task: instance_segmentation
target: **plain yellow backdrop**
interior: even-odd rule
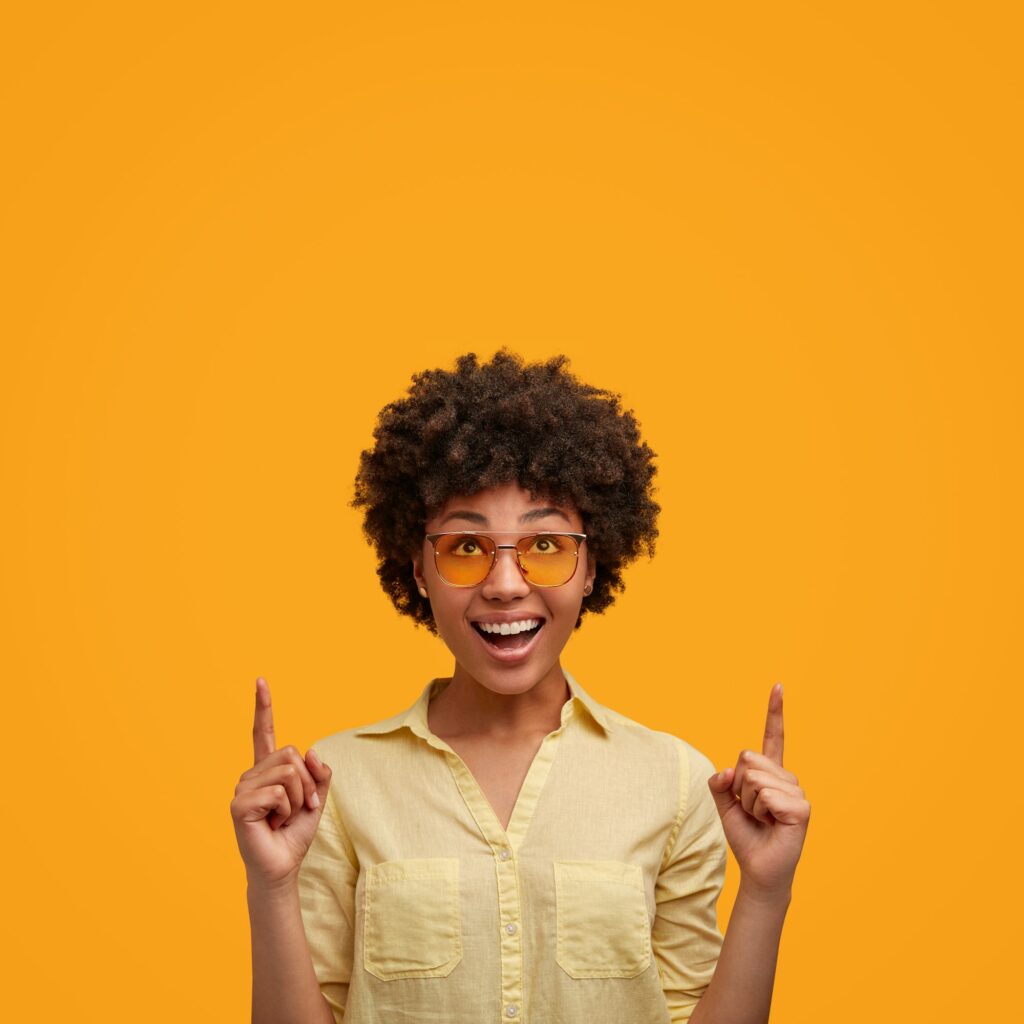
[[[1011,4],[442,3],[29,5],[6,14],[0,56],[3,137],[0,403],[4,748],[5,1016],[12,1020],[179,1022],[248,1020],[250,976],[245,880],[228,810],[238,776],[250,765],[254,678],[264,674],[273,692],[279,741],[305,748],[330,732],[394,714],[453,666],[443,645],[390,609],[350,502],[356,464],[381,406],[403,394],[413,372],[508,345],[531,360],[564,351],[583,380],[620,392],[657,454],[661,533],[655,558],[635,564],[616,606],[572,638],[563,662],[599,700],[646,724],[685,737],[722,768],[760,741],[771,685],[785,683],[786,757],[814,807],[782,942],[772,1019],[780,1023],[994,1019],[1017,999],[1022,550],[1020,30]],[[739,876],[731,858],[719,916],[726,927]]]

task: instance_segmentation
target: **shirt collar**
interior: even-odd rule
[[[429,682],[413,705],[406,710],[392,717],[354,730],[354,735],[385,734],[407,727],[415,734],[428,741],[435,738],[429,729],[427,711],[429,701],[448,684],[451,680],[435,678]],[[570,689],[571,697],[562,705],[561,718],[563,726],[574,713],[577,706],[581,706],[606,734],[611,732],[610,711],[588,694],[568,671],[563,669],[563,674]]]

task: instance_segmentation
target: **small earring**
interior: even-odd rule
[[[585,586],[583,591],[584,595],[589,595],[592,591],[592,585],[589,584]]]
[[[428,594],[427,590],[425,588],[421,587],[420,586],[419,591],[420,595],[424,598],[427,598]]]

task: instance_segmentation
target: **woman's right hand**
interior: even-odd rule
[[[276,749],[270,694],[266,681],[260,678],[257,682],[253,733],[254,765],[241,775],[230,807],[236,835],[250,885],[276,888],[292,884],[297,877],[300,865],[314,838],[330,785],[331,771],[311,748],[304,759],[293,745]]]

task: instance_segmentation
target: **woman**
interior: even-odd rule
[[[658,506],[651,497],[654,455],[615,395],[581,383],[567,371],[565,356],[530,365],[504,350],[485,365],[463,355],[454,370],[415,374],[408,396],[381,411],[373,448],[362,453],[354,500],[378,556],[380,581],[397,610],[441,637],[456,660],[452,677],[431,680],[411,708],[387,720],[329,735],[303,756],[292,746],[276,749],[267,683],[257,680],[253,766],[240,777],[231,811],[247,873],[253,948],[253,1024],[528,1021],[579,1024],[686,1021],[696,1024],[764,1024],[768,1018],[779,940],[811,808],[794,774],[782,767],[782,686],[772,689],[762,752],[742,751],[735,766],[717,775],[709,759],[681,738],[643,726],[598,703],[560,664],[561,651],[586,614],[604,611],[624,587],[621,570],[643,550],[653,554]],[[727,841],[741,868],[741,882],[726,937],[716,927],[716,905],[724,877]]]

